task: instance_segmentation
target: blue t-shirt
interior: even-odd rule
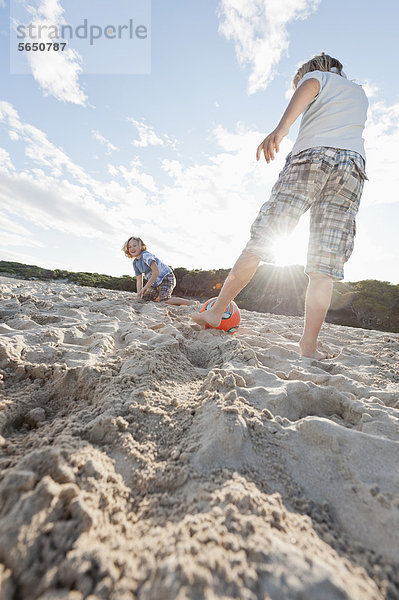
[[[143,274],[145,279],[149,279],[152,275],[152,271],[150,266],[152,262],[155,262],[157,266],[159,271],[159,275],[155,281],[153,282],[152,287],[158,286],[162,281],[166,275],[172,273],[171,269],[152,254],[147,251],[143,251],[139,259],[133,259],[133,266],[136,276]]]

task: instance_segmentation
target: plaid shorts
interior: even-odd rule
[[[154,287],[150,288],[143,297],[144,300],[151,301],[163,301],[168,300],[172,295],[172,291],[176,285],[176,281],[173,271],[165,276],[159,285]]]
[[[310,208],[310,231],[306,273],[316,272],[325,274],[337,280],[343,279],[343,266],[352,254],[356,229],[355,219],[357,214],[366,176],[364,160],[360,154],[354,151],[325,147],[317,147],[302,151],[294,156],[290,153],[276,183],[273,187],[270,199],[262,206],[258,215],[251,228],[251,238],[244,250],[257,255],[263,262],[276,262],[271,249],[276,238],[289,234],[293,230],[302,214]]]

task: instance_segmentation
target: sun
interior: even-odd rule
[[[305,265],[307,257],[308,233],[306,226],[306,223],[301,221],[293,233],[288,236],[280,237],[277,239],[273,245],[273,252],[277,265],[282,266],[288,266],[294,264],[298,264]]]
[[[293,264],[298,261],[295,255],[296,254],[294,244],[292,243],[291,236],[284,236],[286,237],[281,237],[276,240],[272,248],[275,259],[277,265],[282,266],[287,266]]]

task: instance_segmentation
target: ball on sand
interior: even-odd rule
[[[222,330],[228,332],[226,333],[232,334],[237,331],[240,321],[241,316],[240,311],[236,303],[233,301],[230,302],[223,315],[220,325],[216,329]],[[217,298],[211,298],[204,303],[200,309],[200,313],[210,309],[216,302]],[[207,324],[205,328],[215,328]]]

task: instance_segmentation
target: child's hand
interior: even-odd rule
[[[148,291],[148,287],[147,285],[143,287],[140,291],[140,292],[137,293],[137,297],[139,298],[143,298],[143,297],[146,293]]]
[[[277,127],[273,132],[269,134],[257,148],[256,157],[257,161],[259,161],[262,150],[264,154],[266,162],[268,163],[275,158],[274,152],[278,153],[279,149],[279,145],[282,140],[289,132],[289,128],[285,129]]]

